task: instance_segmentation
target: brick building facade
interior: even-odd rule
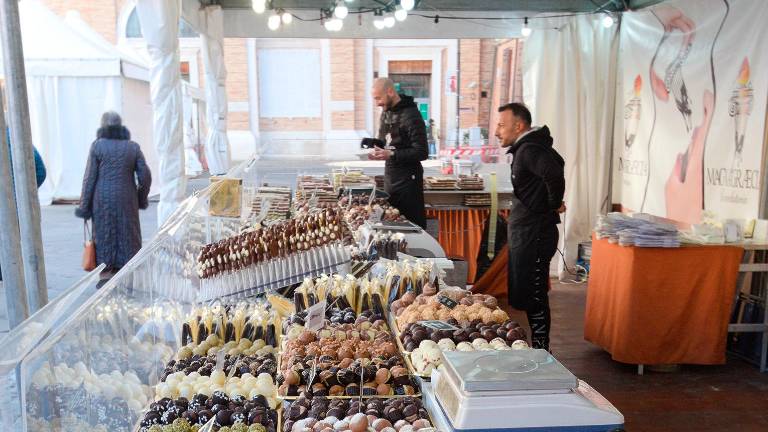
[[[259,146],[265,153],[312,155],[344,154],[355,150],[360,137],[372,135],[378,126],[378,113],[370,96],[370,86],[375,76],[392,76],[410,91],[418,93],[429,118],[434,119],[443,146],[464,138],[463,129],[475,127],[490,130],[496,106],[501,102],[520,98],[521,92],[515,77],[519,75],[519,46],[509,49],[509,41],[471,39],[461,40],[241,39],[226,38],[225,43],[225,60],[227,71],[228,127],[235,160],[246,157]],[[131,45],[139,51],[145,50],[133,0],[43,0],[56,14],[63,16],[70,10],[77,10],[83,20],[112,43]],[[205,87],[199,38],[183,27],[180,41],[183,78],[193,86]],[[502,79],[511,64],[517,68],[511,78]],[[462,132],[456,133],[457,121]]]

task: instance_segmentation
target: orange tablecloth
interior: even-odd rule
[[[467,278],[468,283],[474,282],[477,269],[476,261],[482,238],[484,224],[490,213],[490,209],[453,209],[449,210],[437,209],[426,209],[427,218],[439,219],[439,231],[438,240],[448,258],[461,259],[467,262],[468,269]],[[500,211],[504,213],[505,209]]]
[[[472,288],[472,292],[490,295],[501,299],[507,297],[508,285],[508,247],[505,245],[494,258],[490,266],[486,271],[474,284]]]
[[[727,330],[743,248],[728,246],[683,247],[675,249],[623,247],[604,240],[593,240],[585,319],[585,339],[603,348],[611,354],[614,360],[632,364],[724,364]]]

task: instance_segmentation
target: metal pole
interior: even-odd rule
[[[24,274],[22,270],[22,259],[20,247],[19,223],[15,197],[14,193],[10,163],[10,154],[5,132],[6,128],[5,117],[2,109],[3,101],[2,89],[0,92],[0,142],[0,226],[0,265],[2,273],[10,330],[25,320],[29,315],[24,280]]]
[[[461,39],[457,39],[457,63],[456,78],[457,78],[456,85],[456,103],[457,107],[456,114],[456,139],[455,148],[459,148],[461,144],[460,138],[461,134],[460,121],[461,105],[460,107],[461,99],[461,74],[460,70],[461,66],[461,49],[460,45],[461,43]]]
[[[0,1],[0,32],[4,57],[4,68],[8,98],[8,121],[10,129],[13,172],[18,211],[19,229],[24,272],[30,311],[34,313],[48,302],[48,298],[41,230],[40,208],[37,190],[27,94],[25,70],[18,2],[14,0]]]

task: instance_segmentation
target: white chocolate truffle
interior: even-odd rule
[[[475,351],[474,345],[468,342],[461,342],[457,345],[456,350],[466,352],[470,351]]]
[[[445,338],[440,340],[437,344],[439,349],[443,351],[455,351],[456,349],[456,345],[453,340],[452,340],[448,338]]]

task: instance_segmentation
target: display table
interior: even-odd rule
[[[482,239],[484,224],[490,213],[490,208],[451,208],[447,209],[435,208],[427,208],[426,212],[427,218],[437,219],[439,224],[438,240],[444,251],[446,257],[467,261],[467,282],[471,284],[475,279],[477,268],[476,260]],[[509,210],[503,209],[501,213],[506,215]]]
[[[585,339],[605,349],[618,362],[641,365],[674,364],[724,364],[728,327],[743,248],[731,246],[694,246],[668,249],[625,247],[597,239],[593,240],[585,317]]]

